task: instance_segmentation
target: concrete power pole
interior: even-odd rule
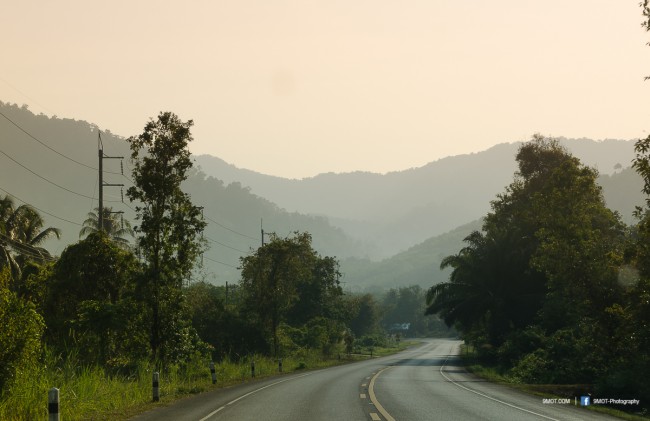
[[[101,138],[101,133],[98,129],[98,156],[99,166],[98,164],[99,173],[98,177],[99,183],[99,197],[98,220],[98,230],[103,232],[104,228],[104,215],[103,192],[103,187],[108,186],[119,186],[123,188],[124,184],[111,184],[103,182],[103,159],[122,159],[125,157],[118,157],[104,156],[103,149],[103,144]],[[123,213],[122,211],[113,213]]]

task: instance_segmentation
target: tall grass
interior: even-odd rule
[[[80,364],[74,352],[64,357],[46,352],[44,367],[35,367],[28,373],[23,373],[0,398],[0,420],[31,420],[47,418],[47,391],[53,387],[59,388],[61,418],[67,420],[125,419],[152,404],[152,374],[154,370],[149,362],[143,361],[136,365],[131,375],[120,374],[96,365],[91,366]],[[270,357],[259,355],[244,356],[237,361],[226,359],[216,365],[217,385],[212,385],[208,362],[198,354],[184,364],[170,366],[160,372],[160,395],[162,401],[170,401],[182,396],[251,380],[251,360],[255,361],[256,378],[267,377],[278,373],[278,361]],[[318,368],[338,364],[338,358],[325,359],[317,350],[300,350],[293,355],[283,358],[283,372],[287,373],[298,370]]]
[[[105,414],[124,408],[128,408],[146,401],[151,396],[151,381],[147,364],[139,364],[136,376],[130,376],[112,374],[100,366],[86,366],[78,364],[74,354],[64,359],[59,355],[46,353],[45,364],[41,367],[34,367],[30,372],[22,373],[15,381],[8,390],[4,391],[0,400],[0,420],[31,420],[47,418],[47,391],[53,387],[59,388],[61,417],[66,420],[85,419],[103,419]]]

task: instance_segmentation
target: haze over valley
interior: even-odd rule
[[[499,144],[484,151],[440,159],[421,167],[383,174],[363,172],[322,174],[298,180],[266,175],[229,164],[218,157],[203,155],[195,156],[195,169],[184,185],[196,204],[203,206],[208,225],[205,232],[211,248],[204,254],[203,267],[195,276],[217,284],[238,281],[239,256],[247,255],[261,243],[261,229],[284,236],[298,230],[312,233],[315,248],[324,255],[340,258],[345,288],[356,291],[416,284],[426,287],[445,280],[446,275],[437,268],[442,258],[459,250],[466,235],[480,227],[479,219],[489,211],[491,202],[511,182],[516,168],[514,157],[520,142]],[[66,245],[78,242],[80,225],[97,205],[97,172],[78,163],[97,168],[97,127],[84,121],[33,114],[27,107],[3,103],[0,107],[0,135],[3,140],[0,170],[1,188],[18,198],[62,219],[45,214],[47,224],[62,229],[62,240],[51,240],[46,246],[58,255]],[[641,178],[629,168],[633,155],[633,140],[561,139],[562,143],[582,161],[600,171],[599,180],[608,206],[620,212],[624,221],[630,224],[634,207],[643,202]],[[105,154],[112,156],[124,156],[122,177],[119,159],[105,162],[105,182],[130,186],[130,153],[125,138],[107,130],[101,133]],[[123,205],[119,187],[104,187],[106,205],[124,212],[124,217],[135,225],[133,207],[125,197]],[[53,153],[43,143],[62,154]]]

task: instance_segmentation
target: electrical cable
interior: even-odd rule
[[[0,115],[25,134],[32,139],[56,154],[77,164],[98,172],[98,168],[85,164],[66,155],[53,148],[24,129],[17,123],[0,111]],[[71,190],[65,187],[51,181],[25,166],[0,149],[0,152],[12,161],[34,175],[55,186],[68,192],[91,200],[91,211],[92,209],[92,203],[95,201],[94,192],[92,197]],[[210,221],[227,230],[243,237],[256,241],[256,238],[231,229],[209,217],[205,217]],[[37,210],[60,220],[80,226],[82,225],[57,216],[46,211],[44,211],[33,206]],[[232,247],[213,239],[206,237],[210,241],[230,249],[243,253],[248,253],[248,252]],[[117,200],[105,200],[105,202],[116,203],[121,202],[135,213],[137,211],[127,203]],[[120,175],[133,184],[136,184],[132,179],[122,173],[105,171],[107,173]],[[235,268],[234,266],[206,257],[206,259]],[[28,203],[10,193],[5,190],[0,188],[2,191],[15,197],[22,202],[28,204]]]
[[[211,257],[204,256],[204,258],[210,261],[224,265],[235,269],[240,269],[237,267],[223,262],[210,258]]]
[[[23,200],[10,192],[9,192],[1,187],[0,186],[0,191],[3,191],[4,193],[9,195],[23,203],[28,205],[42,213],[46,214],[62,221],[63,221],[79,226],[83,226],[82,224],[65,219],[53,214],[43,210]]]
[[[216,240],[214,240],[207,236],[204,237],[209,241],[217,244],[230,249],[243,253],[249,253],[249,252],[238,249],[234,247],[229,246]]]
[[[30,169],[13,158],[3,151],[1,149],[0,152],[12,161],[26,170],[47,182],[61,189],[73,194],[89,199],[94,200],[94,198],[77,192],[71,190],[58,184],[51,181]],[[107,202],[120,202],[115,200],[107,200]]]
[[[8,121],[28,136],[43,146],[55,153],[77,164],[92,170],[97,171],[99,169],[76,160],[62,153],[51,147],[24,129],[18,124],[12,120],[0,111],[0,116],[4,117]],[[108,171],[104,172],[114,174],[118,175],[122,175],[120,173]]]
[[[223,228],[229,231],[239,235],[243,237],[257,241],[259,240],[259,239],[236,231],[227,227],[211,218],[207,216],[205,216],[205,218]]]

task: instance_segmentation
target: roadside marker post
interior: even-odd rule
[[[255,363],[254,359],[252,360],[251,361],[251,377],[254,378],[255,378]]]
[[[159,391],[159,375],[158,371],[153,373],[152,384],[152,390],[153,400],[154,402],[158,402],[160,398]]]
[[[59,389],[54,387],[48,391],[48,416],[49,414],[48,421],[60,421],[59,402]]]
[[[282,358],[279,358],[278,363],[278,368],[280,373],[282,373],[283,369],[283,365]]]
[[[212,384],[216,384],[217,379],[216,374],[215,366],[214,362],[210,362],[210,369],[212,381]]]

